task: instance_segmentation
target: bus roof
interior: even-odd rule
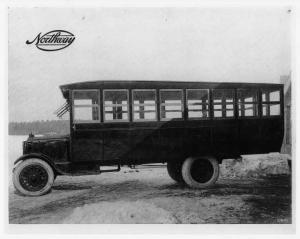
[[[273,83],[252,83],[230,82],[205,82],[197,81],[199,82],[193,81],[128,81],[124,80],[120,81],[110,80],[104,80],[102,81],[98,81],[80,82],[63,85],[59,86],[64,96],[67,100],[69,90],[80,89],[103,89],[101,88],[110,89],[154,89],[158,88],[171,89],[192,88],[190,89],[197,88],[217,88],[221,89],[232,88],[264,88],[283,87],[283,84]]]

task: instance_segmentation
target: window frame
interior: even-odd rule
[[[194,88],[192,89],[186,89],[186,113],[187,111],[186,116],[187,120],[209,120],[211,118],[210,105],[210,89],[208,88]],[[207,109],[208,115],[207,117],[192,117],[190,118],[188,114],[190,110],[189,111],[188,106],[192,104],[189,104],[188,103],[188,91],[193,91],[200,90],[204,91],[203,90],[207,91],[208,99],[207,103],[199,103],[199,105],[204,106],[202,105],[207,105]],[[204,110],[191,110],[191,112],[195,111],[196,112],[200,112]]]
[[[283,100],[282,89],[280,88],[262,88],[260,89],[261,105],[261,117],[263,118],[267,118],[282,117],[284,114],[284,112],[282,112],[282,107],[283,109],[282,103],[283,105]],[[279,101],[263,101],[263,94],[265,90],[269,91],[273,91],[271,90],[278,91],[279,91]],[[279,114],[277,115],[270,115],[270,112],[269,115],[264,115],[263,112],[263,107],[264,105],[268,105],[270,108],[270,105],[279,105]]]
[[[244,118],[251,119],[255,119],[260,118],[260,108],[259,110],[260,104],[260,92],[259,88],[237,88],[236,91],[236,95],[237,113],[237,117],[240,119],[246,119]],[[257,100],[253,102],[248,102],[240,103],[239,100],[239,96],[238,94],[239,90],[255,90],[257,95]],[[253,116],[240,116],[239,109],[239,105],[241,105],[242,104],[249,104],[256,105],[257,114]]]
[[[129,89],[103,89],[103,93],[102,98],[103,99],[102,103],[103,119],[103,123],[111,123],[130,122],[130,111],[129,94]],[[127,119],[121,119],[114,120],[116,119],[110,120],[106,120],[105,117],[105,107],[112,107],[115,106],[127,106]],[[107,92],[108,91],[126,91],[127,95],[127,104],[110,104],[106,105],[105,102],[105,92]]]
[[[183,121],[185,119],[184,112],[185,112],[184,105],[184,90],[182,89],[172,89],[168,88],[170,89],[159,89],[159,103],[160,121],[172,121],[170,120]],[[175,103],[171,105],[181,105],[181,109],[182,117],[180,118],[162,118],[162,106],[169,105],[171,104],[162,103],[161,98],[161,92],[164,91],[180,91],[181,93],[181,103]],[[181,112],[179,111],[174,111],[177,112]]]
[[[99,89],[73,89],[72,92],[72,120],[73,124],[86,124],[93,123],[93,124],[97,123],[101,123],[101,112],[100,108],[101,102],[101,93]],[[77,92],[85,92],[88,91],[92,91],[97,92],[98,100],[98,104],[86,105],[75,105],[74,97],[74,93]],[[99,120],[81,120],[79,121],[75,119],[75,108],[92,108],[97,107],[98,109],[98,116]]]
[[[132,102],[132,108],[131,112],[132,116],[132,122],[157,122],[158,120],[157,100],[157,93],[156,89],[133,89],[131,90]],[[134,119],[134,113],[140,111],[135,111],[134,108],[136,106],[155,106],[155,111],[152,112],[155,112],[155,119]],[[153,91],[155,95],[155,99],[153,104],[148,103],[144,104],[135,104],[134,101],[134,92],[136,91]]]
[[[212,112],[211,113],[212,119],[221,120],[227,119],[226,120],[232,119],[236,119],[237,115],[236,110],[236,89],[234,88],[213,88],[211,94],[211,108]],[[233,101],[231,102],[226,102],[225,100],[225,111],[227,110],[226,107],[228,105],[233,105],[233,108],[231,109],[229,109],[233,111],[233,116],[228,117],[224,116],[218,117],[215,116],[215,112],[214,105],[222,105],[221,112],[223,112],[223,102],[218,103],[214,103],[214,92],[219,90],[223,90],[221,91],[228,90],[229,90],[233,92]],[[222,114],[223,116],[223,113]]]

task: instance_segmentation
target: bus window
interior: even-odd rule
[[[262,90],[262,115],[265,116],[279,116],[280,114],[280,91],[278,90]]]
[[[156,91],[154,90],[134,90],[132,91],[133,105],[133,121],[145,121],[152,120],[152,121],[157,119],[156,98]]]
[[[209,90],[207,89],[189,89],[186,91],[187,97],[187,102],[188,118],[208,118],[209,116]]]
[[[213,109],[214,117],[219,118],[230,118],[234,117],[234,90],[228,89],[215,89],[217,90],[213,90]]]
[[[99,113],[100,113],[99,106],[99,92],[96,90],[74,90],[73,93],[73,119],[75,123],[80,123],[99,122],[100,118]]]
[[[182,90],[171,90],[167,89],[169,90],[160,90],[160,112],[161,118],[162,120],[181,119],[183,118],[183,94]]]
[[[124,121],[129,121],[128,114],[128,90],[121,90],[117,89],[119,90],[105,90],[103,91],[104,105],[104,121],[106,122],[111,121],[109,122]]]
[[[255,89],[238,89],[237,91],[238,103],[238,107],[239,117],[253,117],[258,116],[258,91]]]

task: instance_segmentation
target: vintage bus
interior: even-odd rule
[[[202,188],[212,186],[216,181],[219,174],[219,166],[224,158],[237,158],[247,154],[258,154],[280,151],[284,133],[283,85],[279,84],[184,82],[156,81],[97,81],[69,84],[60,86],[63,96],[66,100],[66,104],[59,110],[58,115],[69,112],[70,118],[70,135],[50,137],[36,137],[32,134],[23,144],[23,156],[16,160],[13,176],[13,180],[16,190],[24,195],[36,196],[48,193],[57,175],[80,175],[99,174],[105,172],[119,171],[125,165],[132,166],[144,164],[167,163],[167,170],[171,178],[180,183],[184,183],[193,188]],[[104,166],[111,166],[108,170],[103,169]]]

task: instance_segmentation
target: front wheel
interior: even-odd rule
[[[206,188],[211,186],[217,181],[219,174],[219,166],[218,161],[214,158],[206,157],[208,158],[190,158],[186,159],[182,166],[182,176],[185,183],[189,186],[193,188]]]
[[[42,160],[37,158],[30,158],[20,163],[14,168],[13,175],[13,183],[17,191],[23,195],[28,196],[38,196],[43,195],[50,191],[54,181],[55,177],[53,170],[49,164]]]

